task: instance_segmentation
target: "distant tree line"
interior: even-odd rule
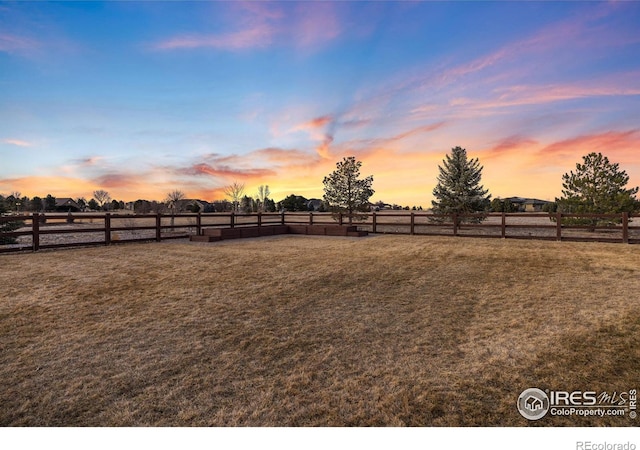
[[[313,211],[339,213],[350,221],[363,219],[372,210],[407,210],[420,211],[423,207],[390,205],[380,201],[373,204],[368,200],[375,193],[372,188],[373,176],[360,177],[361,162],[350,156],[337,163],[336,170],[324,178],[324,199],[308,199],[303,196],[291,194],[278,202],[271,198],[269,186],[261,185],[254,197],[245,194],[245,184],[234,182],[222,190],[227,198],[210,202],[186,198],[185,194],[177,189],[169,193],[164,201],[138,199],[134,202],[126,204],[120,200],[113,199],[106,190],[96,190],[88,201],[83,197],[75,199],[57,199],[51,195],[30,198],[18,192],[0,196],[0,213],[95,211],[107,211],[132,210],[136,213],[223,212],[249,213],[291,211]],[[615,214],[625,212],[632,214],[640,212],[640,202],[636,197],[639,187],[627,188],[629,177],[616,163],[612,163],[600,153],[591,153],[583,157],[583,162],[576,164],[576,170],[563,175],[563,195],[544,205],[543,210],[551,213],[560,212],[566,214]],[[518,206],[508,199],[493,198],[481,184],[482,170],[478,158],[468,158],[466,149],[459,147],[452,148],[438,168],[437,184],[433,190],[432,211],[445,219],[447,215],[475,213],[475,217],[464,217],[463,221],[480,222],[486,218],[485,212],[518,212]],[[565,217],[562,221],[592,225],[599,225],[604,220]]]

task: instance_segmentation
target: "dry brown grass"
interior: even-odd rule
[[[0,380],[0,426],[224,426],[229,425],[278,426],[422,426],[631,425],[630,418],[546,418],[528,423],[515,409],[518,394],[527,387],[619,391],[638,387],[637,362],[640,358],[640,247],[616,244],[572,243],[395,236],[377,236],[363,239],[282,236],[203,245],[186,243],[152,243],[0,256]]]

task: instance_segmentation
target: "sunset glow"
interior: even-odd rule
[[[629,173],[631,187],[640,183],[640,2],[152,2],[0,2],[0,195],[18,191],[27,196],[91,197],[94,190],[107,189],[113,198],[131,201],[141,198],[163,200],[171,190],[180,189],[189,197],[212,201],[224,198],[222,188],[236,181],[246,184],[248,195],[257,195],[258,185],[268,185],[276,202],[290,194],[322,198],[322,180],[343,157],[353,155],[363,162],[362,175],[374,175],[374,201],[429,207],[440,163],[453,146],[461,146],[484,166],[483,184],[494,197],[524,196],[552,200],[561,194],[561,177],[591,151],[601,152]]]

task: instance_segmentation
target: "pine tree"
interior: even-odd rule
[[[491,195],[480,185],[482,168],[477,158],[469,160],[465,149],[458,146],[452,149],[451,154],[446,157],[439,169],[438,182],[433,191],[433,195],[437,199],[432,201],[432,208],[434,213],[447,215],[452,214],[467,214],[488,211],[490,207],[490,201]],[[486,217],[463,217],[461,221],[472,222],[481,222]]]
[[[611,164],[607,157],[599,153],[593,152],[583,157],[583,164],[576,163],[576,172],[565,173],[562,178],[563,184],[562,197],[556,200],[559,212],[581,214],[615,214],[625,212],[632,213],[637,210],[640,204],[635,196],[640,188],[636,187],[629,189],[625,188],[630,178],[625,171],[620,171],[618,163]],[[584,224],[594,226],[616,222],[617,220],[592,218],[564,218],[563,223]]]
[[[336,215],[340,213],[346,213],[350,225],[353,220],[362,220],[367,217],[364,212],[369,211],[369,198],[375,193],[372,188],[373,176],[369,176],[363,179],[359,179],[361,163],[352,156],[343,158],[343,161],[336,163],[336,170],[323,179],[324,189],[324,201],[328,204],[331,211]]]

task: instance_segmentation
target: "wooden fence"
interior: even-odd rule
[[[102,213],[44,214],[34,213],[0,217],[0,225],[9,222],[18,223],[20,227],[12,231],[0,232],[0,252],[6,252],[78,246],[105,245],[120,242],[143,241],[161,241],[167,239],[177,239],[202,234],[202,228],[274,225],[315,224],[345,224],[348,218],[341,215],[335,217],[328,213],[274,213],[240,214],[229,213],[191,214],[118,214]],[[577,215],[537,213],[508,213],[435,215],[430,213],[414,212],[371,212],[365,220],[353,223],[360,229],[375,233],[438,235],[465,237],[490,237],[501,238],[640,243],[640,226],[633,226],[628,213],[601,215],[587,214]],[[566,225],[566,219],[585,219],[607,223],[603,225]],[[467,223],[473,218],[483,218],[479,223]],[[14,243],[5,243],[10,239],[18,241]]]

